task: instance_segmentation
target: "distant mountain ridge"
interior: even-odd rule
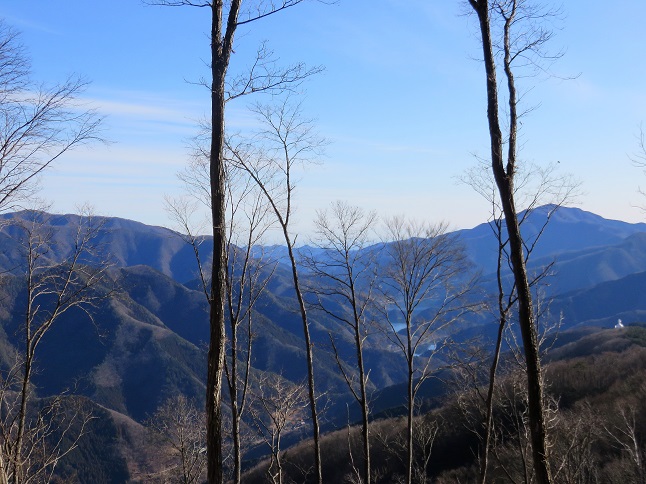
[[[193,249],[189,246],[178,232],[163,227],[146,225],[142,223],[120,218],[96,216],[104,224],[96,242],[109,254],[111,262],[118,267],[126,267],[138,265],[146,265],[182,283],[195,279],[198,275]],[[69,214],[64,215],[44,214],[45,224],[55,230],[50,249],[53,258],[69,249],[69,241],[73,239],[73,233],[78,223],[79,215]],[[201,238],[205,264],[211,260],[212,240],[209,236]],[[0,215],[0,223],[19,220],[27,216],[28,211],[22,211]],[[0,256],[0,267],[6,267],[16,261],[6,260],[7,255],[3,252]],[[0,241],[3,247],[9,246],[9,241]]]
[[[199,402],[203,401],[209,306],[197,280],[197,267],[192,247],[175,231],[123,219],[100,217],[103,224],[97,241],[114,266],[110,274],[119,290],[100,304],[95,315],[96,327],[79,314],[67,314],[46,337],[38,353],[39,371],[33,380],[39,394],[45,397],[71,387],[101,407],[141,423],[169,396],[180,392]],[[563,314],[563,328],[591,325],[610,327],[620,318],[627,323],[646,321],[646,225],[609,220],[576,208],[561,208],[551,219],[529,264],[532,270],[553,262],[554,276],[548,279],[553,314]],[[257,307],[258,328],[253,363],[257,372],[275,372],[294,382],[305,381],[304,343],[288,267],[280,254],[284,247],[265,247],[277,254],[278,265]],[[352,401],[331,353],[328,333],[337,335],[340,353],[352,357],[352,344],[342,323],[313,310],[311,328],[316,360],[316,380],[336,406],[330,409],[329,426],[346,423],[347,403]],[[28,219],[27,211],[0,215],[0,272],[4,274],[0,290],[0,348],[16,348],[25,284],[10,271],[19,266],[21,255],[15,232],[6,222]],[[465,244],[468,255],[483,275],[483,286],[492,293],[497,244],[487,223],[453,233]],[[401,381],[399,356],[369,339],[365,355],[372,389],[377,392],[386,387],[397,388]],[[46,256],[54,262],[61,259],[70,251],[78,216],[41,214],[43,223],[53,232]],[[487,318],[477,315],[463,322],[452,336],[457,340],[478,334],[489,335],[494,327]],[[530,238],[544,223],[548,207],[540,207],[529,215],[523,229]],[[202,237],[201,248],[204,266],[209,267],[212,238]],[[298,251],[325,258],[324,251],[303,245]],[[0,365],[9,365],[9,352],[0,353]],[[111,287],[102,287],[96,290],[109,292]],[[366,250],[377,250],[383,242]],[[382,401],[391,401],[386,393]]]
[[[646,233],[646,223],[635,224],[616,220],[610,220],[578,208],[562,207],[556,210],[541,236],[533,254],[530,263],[539,259],[560,257],[569,252],[574,253],[594,248],[618,244],[633,234]],[[470,229],[465,229],[455,232],[467,246],[468,253],[476,265],[492,272],[496,269],[497,245],[491,228],[487,222]],[[554,210],[553,206],[547,205],[534,209],[522,226],[523,235],[532,240],[545,223],[549,211]]]
[[[181,283],[192,281],[198,276],[193,249],[185,241],[180,233],[164,227],[152,226],[126,219],[110,217],[97,217],[105,222],[99,241],[110,255],[118,268],[139,265],[147,265]],[[532,261],[548,258],[566,258],[570,260],[583,255],[582,251],[601,252],[603,247],[618,245],[633,234],[646,233],[646,223],[632,223],[606,219],[578,208],[561,207],[552,216],[532,256]],[[497,246],[489,223],[483,223],[471,229],[464,229],[453,232],[465,245],[472,261],[486,273],[495,271]],[[47,223],[57,230],[51,248],[53,256],[67,248],[71,233],[79,216],[70,214],[62,215],[47,214]],[[545,206],[534,209],[523,225],[523,234],[531,239],[543,225],[548,211],[552,210],[553,206]],[[207,268],[213,246],[212,237],[206,235],[200,238],[202,255]],[[284,247],[276,244],[262,249],[282,260]],[[0,215],[0,223],[25,217],[25,211]],[[307,245],[297,248],[297,252],[321,253],[320,249]],[[0,267],[6,267],[11,264],[5,249],[0,255]],[[11,244],[1,241],[4,248]]]

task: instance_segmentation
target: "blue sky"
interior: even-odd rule
[[[474,20],[462,15],[466,10],[461,0],[341,0],[335,6],[309,2],[238,31],[232,71],[243,69],[251,60],[257,44],[266,39],[283,63],[304,62],[325,67],[325,72],[305,83],[305,109],[329,144],[323,162],[301,173],[297,195],[299,231],[307,232],[315,210],[339,198],[387,216],[406,213],[430,221],[448,220],[452,228],[468,228],[486,220],[489,206],[468,188],[455,181],[474,162],[474,154],[488,154],[484,81]],[[34,78],[49,84],[76,72],[92,82],[84,97],[106,117],[104,135],[111,143],[94,145],[65,155],[43,180],[43,196],[54,201],[54,211],[67,212],[87,201],[101,214],[123,217],[158,225],[171,224],[163,208],[163,195],[179,193],[180,185],[175,176],[188,160],[188,145],[198,120],[209,113],[209,90],[194,83],[207,76],[209,13],[206,9],[150,7],[135,0],[88,1],[84,0],[4,0],[0,6],[0,16],[22,33],[22,41],[31,55]],[[644,214],[634,206],[646,203],[637,192],[639,184],[646,188],[646,176],[630,164],[629,155],[636,151],[639,124],[646,121],[646,29],[646,1],[625,0],[611,3],[570,0],[552,45],[566,54],[552,69],[559,77],[523,80],[528,104],[539,107],[523,120],[523,159],[539,164],[559,161],[559,167],[581,179],[583,193],[577,206],[609,218],[643,222]],[[250,98],[237,100],[228,107],[228,126],[243,127],[252,121],[246,112]]]

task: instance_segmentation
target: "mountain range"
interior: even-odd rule
[[[44,337],[37,353],[37,371],[33,380],[38,397],[45,398],[68,390],[83,397],[100,412],[105,435],[118,434],[131,444],[141,436],[141,425],[169,397],[180,392],[201,405],[204,400],[209,306],[198,282],[198,269],[192,248],[180,234],[168,229],[117,218],[105,218],[95,240],[111,263],[109,282],[95,289],[104,296],[93,310],[93,321],[77,310],[64,315]],[[611,327],[620,319],[626,324],[646,321],[646,223],[634,224],[606,219],[577,208],[560,208],[552,217],[529,261],[530,270],[538,271],[549,264],[551,276],[545,280],[552,314],[561,315],[561,330],[590,326]],[[277,265],[259,302],[253,365],[259,373],[277,373],[294,383],[305,381],[306,369],[302,329],[292,288],[290,270],[279,256]],[[13,353],[21,348],[20,329],[24,312],[25,286],[21,270],[24,252],[13,224],[34,216],[28,211],[0,215],[0,365],[8,369]],[[311,311],[317,385],[325,391],[329,406],[325,428],[337,427],[347,419],[346,404],[352,401],[330,348],[329,333],[337,335],[341,355],[352,356],[352,341],[346,326],[321,312]],[[494,290],[497,244],[488,223],[452,234],[462,243],[487,292]],[[406,376],[398,369],[402,358],[377,340],[372,344],[369,337],[365,352],[372,387],[384,402],[392,402],[387,389],[395,393]],[[63,259],[72,249],[79,215],[39,214],[50,234],[45,257],[54,263]],[[112,442],[104,444],[115,467],[132,474],[134,468],[145,469],[148,464],[134,461],[126,446]],[[490,334],[496,327],[487,317],[475,315],[465,321],[453,337],[464,338],[474,334]],[[531,212],[523,226],[524,235],[530,239],[540,230],[553,207],[541,207]],[[209,254],[213,247],[211,238],[201,238],[202,254]],[[313,252],[307,246],[298,250]]]

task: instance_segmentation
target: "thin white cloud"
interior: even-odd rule
[[[100,92],[90,96],[84,97],[80,100],[87,105],[95,107],[102,114],[112,116],[171,123],[188,122],[195,123],[196,119],[202,116],[202,105],[192,100],[177,99],[161,95],[153,97],[149,94],[128,92],[119,93],[117,92],[102,96]]]
[[[3,15],[3,19],[10,25],[18,27],[21,30],[33,30],[41,32],[48,34],[59,36],[64,34],[60,31],[52,28],[52,26],[29,20],[23,17],[16,16],[10,15]]]
[[[188,139],[197,135],[210,112],[210,102],[207,96],[202,99],[191,98],[185,99],[161,93],[156,94],[128,91],[104,91],[98,90],[93,96],[87,96],[80,99],[84,106],[95,108],[100,115],[106,116],[106,123],[111,130],[124,131],[131,135],[136,131],[138,135],[151,136],[162,136],[171,131]],[[246,108],[233,105],[227,108],[227,126],[231,129],[237,131],[245,131],[259,126],[259,122],[253,114]]]
[[[85,99],[85,101],[97,107],[103,114],[142,118],[173,122],[186,117],[190,114],[188,111],[148,104],[125,102],[101,99]]]

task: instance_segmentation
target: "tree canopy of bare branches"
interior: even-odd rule
[[[29,60],[20,42],[18,33],[0,20],[0,210],[9,210],[17,207],[35,193],[39,175],[58,158],[73,148],[98,138],[100,119],[93,110],[89,110],[78,100],[87,84],[81,77],[70,77],[63,83],[51,86],[40,85],[32,81]]]
[[[433,372],[433,353],[441,348],[447,336],[444,331],[467,312],[474,310],[478,306],[468,299],[475,286],[475,279],[469,276],[469,265],[463,248],[455,237],[446,234],[446,224],[421,224],[396,217],[387,222],[387,244],[385,248],[386,261],[381,280],[381,314],[386,326],[388,336],[394,348],[402,353],[406,363],[407,399],[407,473],[406,482],[410,484],[413,478],[414,456],[413,442],[415,401],[420,388]]]
[[[297,431],[303,427],[307,412],[306,408],[308,403],[306,384],[291,384],[278,375],[265,375],[260,377],[255,389],[253,399],[254,403],[251,412],[254,424],[265,445],[269,448],[271,455],[269,465],[266,472],[269,481],[275,484],[280,484],[284,483],[282,440],[287,433]]]
[[[169,0],[149,0],[147,4],[173,7],[188,6],[208,9],[211,15],[210,42],[211,46],[210,79],[204,82],[211,94],[211,103],[209,157],[209,193],[214,243],[213,261],[211,266],[210,313],[210,343],[207,364],[207,420],[208,480],[214,483],[223,482],[223,473],[221,394],[224,373],[226,332],[225,327],[226,277],[227,254],[226,233],[226,179],[224,155],[225,149],[225,106],[228,101],[250,94],[261,92],[279,93],[293,89],[306,78],[321,70],[317,68],[308,69],[302,64],[285,68],[277,66],[270,50],[261,44],[254,61],[246,73],[239,76],[228,73],[237,28],[266,18],[299,4],[305,0],[258,0],[247,2],[241,0],[221,1]]]
[[[96,243],[97,236],[103,225],[103,219],[93,217],[88,213],[79,218],[70,249],[62,261],[53,261],[48,257],[54,234],[46,223],[47,214],[39,211],[26,212],[24,217],[4,229],[19,243],[24,261],[12,271],[12,276],[24,282],[24,299],[22,303],[23,320],[20,327],[21,339],[15,366],[4,377],[0,403],[3,407],[1,457],[2,461],[0,482],[28,482],[34,475],[47,473],[69,449],[69,445],[61,443],[39,454],[34,451],[42,447],[47,436],[52,435],[52,419],[59,415],[60,399],[53,399],[51,404],[45,407],[45,413],[37,412],[37,418],[32,418],[33,387],[31,380],[36,367],[37,350],[44,337],[63,315],[75,311],[86,316],[90,324],[94,322],[93,309],[110,294],[108,271],[109,265]],[[72,448],[76,445],[79,435],[72,439]]]
[[[551,482],[546,425],[544,410],[543,382],[541,368],[535,315],[524,250],[525,244],[519,225],[515,185],[517,181],[518,157],[518,132],[519,118],[523,113],[518,111],[521,98],[517,88],[515,76],[528,67],[532,70],[541,69],[543,60],[553,60],[560,56],[547,54],[546,45],[552,37],[551,31],[544,26],[555,14],[530,0],[469,0],[469,5],[477,16],[484,62],[487,99],[487,115],[490,139],[491,170],[497,187],[509,242],[509,252],[517,295],[518,315],[526,363],[529,415],[533,462],[537,482],[541,484]],[[499,96],[507,96],[507,124],[504,134]],[[500,63],[504,81],[498,82],[498,63]]]
[[[351,333],[356,354],[356,371],[347,369],[337,349],[334,335],[330,332],[330,336],[338,367],[351,393],[361,409],[362,416],[363,462],[362,482],[369,484],[371,479],[369,432],[368,374],[364,361],[364,344],[368,334],[367,330],[368,316],[374,302],[373,291],[377,279],[376,264],[377,251],[368,249],[376,221],[376,213],[368,212],[339,201],[332,204],[329,214],[327,210],[318,211],[315,223],[316,229],[316,247],[325,251],[323,257],[305,257],[305,263],[317,281],[310,291],[317,296],[318,303],[314,307],[343,324]],[[330,305],[324,301],[333,301]]]
[[[293,201],[295,187],[294,176],[296,167],[316,160],[316,156],[320,154],[323,142],[314,129],[312,122],[303,118],[300,104],[293,104],[287,95],[281,103],[272,105],[256,105],[255,110],[263,126],[251,141],[245,140],[235,143],[230,142],[228,146],[232,166],[247,173],[264,195],[282,234],[286,245],[291,268],[293,284],[303,327],[307,363],[308,385],[314,445],[314,459],[318,483],[323,482],[320,449],[320,439],[316,392],[314,380],[314,360],[308,314],[301,287],[297,262],[294,250],[296,237],[291,231],[290,221],[294,212]]]
[[[164,477],[172,476],[176,482],[187,484],[202,482],[206,468],[206,444],[205,437],[206,431],[204,410],[199,410],[183,394],[169,398],[146,423],[149,431],[154,440],[159,440],[162,449],[168,449],[170,453],[167,464],[162,473]]]

